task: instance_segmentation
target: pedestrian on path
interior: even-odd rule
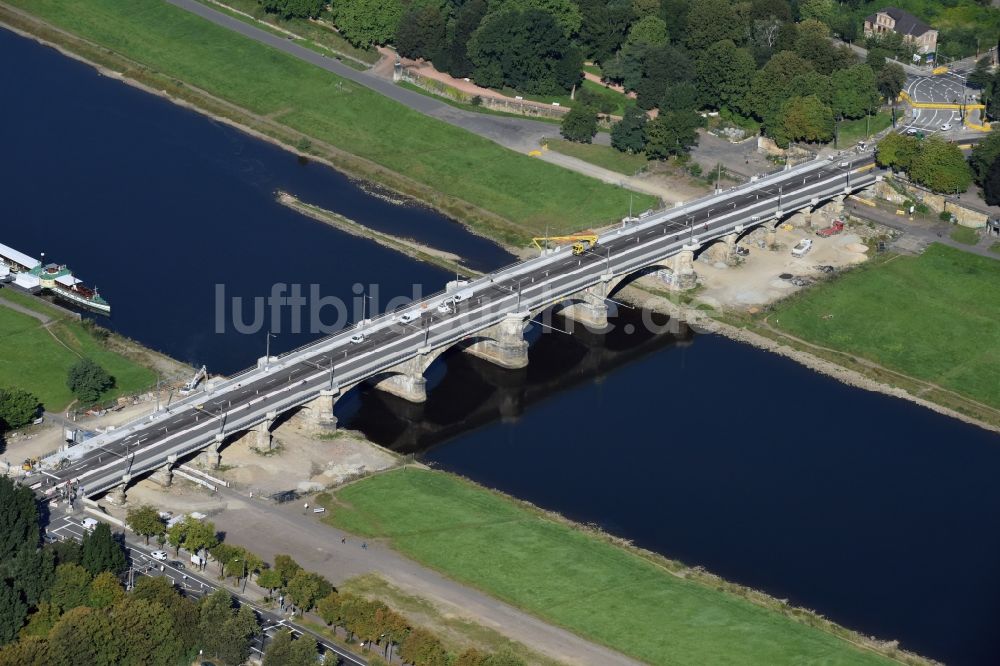
[[[365,551],[367,548],[367,543],[365,542],[363,542],[362,547]]]

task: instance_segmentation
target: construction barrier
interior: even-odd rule
[[[968,110],[975,109],[985,109],[984,105],[979,103],[971,104],[946,103],[924,102],[918,102],[913,100],[907,92],[901,91],[899,95],[899,101],[904,101],[910,104],[914,108],[927,109],[960,110],[963,108]]]
[[[947,66],[941,66],[933,69],[931,73],[934,75],[939,75],[947,73],[949,70]]]

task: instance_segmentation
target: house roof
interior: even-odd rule
[[[932,28],[910,13],[894,7],[887,7],[865,18],[871,23],[875,23],[877,14],[883,13],[889,15],[895,22],[894,31],[898,33],[915,37],[922,35]]]

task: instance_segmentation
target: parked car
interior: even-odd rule
[[[948,131],[952,129],[952,127],[951,123],[946,122],[940,126],[941,131]]]
[[[792,250],[791,253],[794,257],[801,257],[808,253],[813,245],[813,241],[810,239],[801,239],[798,243]]]
[[[151,558],[161,561],[167,561],[168,555],[166,551],[160,550],[156,550],[151,553]]]
[[[94,529],[97,526],[98,522],[95,518],[86,518],[81,521],[83,528],[89,531]]]

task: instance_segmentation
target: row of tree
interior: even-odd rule
[[[936,136],[924,138],[896,133],[890,133],[878,143],[876,157],[877,162],[880,166],[906,173],[911,180],[936,192],[947,193],[966,192],[972,181],[972,172],[960,148],[956,145]]]
[[[155,507],[144,505],[130,508],[125,521],[133,531],[147,539],[156,538],[159,543],[173,545],[176,555],[181,548],[191,553],[206,551],[218,567],[218,575],[222,578],[246,576],[294,611],[303,613],[314,611],[329,625],[347,630],[351,643],[356,638],[383,646],[386,652],[398,647],[400,656],[408,663],[418,666],[446,666],[453,663],[469,666],[517,666],[523,662],[507,653],[492,654],[470,651],[456,657],[448,653],[440,639],[424,629],[411,627],[406,619],[383,603],[340,592],[321,575],[305,570],[290,556],[281,553],[275,556],[273,565],[269,565],[258,556],[242,547],[230,545],[219,539],[212,523],[187,517],[168,528]],[[293,640],[290,635],[275,638],[266,652],[264,665],[309,663],[303,655],[316,655],[316,645],[310,638]],[[234,645],[241,646],[243,624],[236,618],[225,639]],[[224,658],[221,643],[209,645],[212,653]]]

